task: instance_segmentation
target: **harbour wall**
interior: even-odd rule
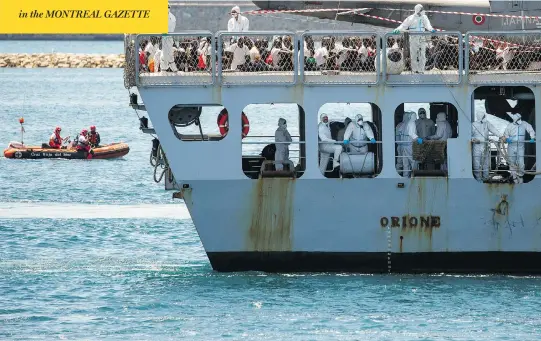
[[[46,68],[122,68],[125,62],[124,58],[124,54],[108,54],[104,55],[96,54],[82,54],[60,53],[42,53],[24,54],[20,53],[6,54],[0,53],[0,68],[12,67],[15,68],[37,68],[41,67]]]

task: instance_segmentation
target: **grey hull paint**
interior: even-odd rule
[[[270,207],[270,211],[263,214],[257,210],[269,209],[264,200],[276,201],[281,199],[268,196],[285,191],[280,190],[264,191],[267,180],[215,181],[192,181],[188,190],[183,190],[186,204],[214,269],[221,271],[261,270],[266,271],[340,271],[385,272],[390,264],[391,271],[418,272],[470,272],[537,273],[541,268],[541,211],[535,201],[520,200],[527,197],[535,198],[539,190],[539,180],[519,185],[489,185],[466,179],[375,179],[330,180],[301,180],[273,179],[272,187],[280,181],[289,188],[290,200],[292,211],[289,221],[275,221],[280,212],[280,207]],[[417,219],[417,226],[392,227],[392,217],[400,218],[399,223]],[[421,217],[435,217],[439,219],[436,224],[421,227]],[[404,188],[399,188],[397,183],[404,183]],[[261,195],[266,198],[256,200]]]

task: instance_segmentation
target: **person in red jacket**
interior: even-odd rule
[[[62,128],[57,126],[55,129],[55,130],[51,136],[49,142],[49,146],[52,148],[56,149],[60,149],[62,146],[63,140],[60,135],[61,129]]]
[[[99,133],[96,131],[96,127],[95,126],[91,126],[90,128],[90,132],[87,137],[89,143],[92,148],[95,148],[99,146],[101,140],[100,137]]]
[[[80,134],[78,138],[78,142],[76,147],[77,151],[81,151],[87,154],[87,159],[91,159],[94,153],[90,145],[87,137],[88,133],[87,129],[83,129]]]

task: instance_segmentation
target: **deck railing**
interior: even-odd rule
[[[374,85],[381,82],[387,85],[454,85],[463,83],[465,78],[468,84],[537,84],[541,82],[541,30],[517,32],[472,32],[462,35],[458,32],[440,32],[400,34],[380,34],[362,31],[305,31],[296,33],[285,31],[252,31],[243,33],[196,31],[167,34],[125,35],[126,68],[124,72],[125,87],[140,86],[204,86],[217,84],[224,85],[292,85],[300,83],[308,85]],[[425,61],[417,52],[420,47],[424,52]],[[156,55],[156,47],[161,47],[160,51]]]

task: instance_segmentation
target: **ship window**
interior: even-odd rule
[[[258,179],[262,177],[273,177],[300,178],[304,173],[306,166],[305,133],[305,117],[304,110],[298,104],[284,103],[275,103],[273,104],[249,104],[244,110],[243,123],[249,122],[249,130],[242,140],[242,168],[245,175],[251,179]],[[290,137],[290,144],[286,144]]]
[[[429,103],[402,103],[395,111],[395,151],[397,172],[403,177],[441,176],[446,177],[448,173],[447,138],[458,138],[458,113],[455,107],[450,103],[433,102]]]
[[[529,88],[522,86],[511,86],[507,87],[493,86],[484,86],[476,89],[473,95],[472,122],[472,170],[475,180],[486,183],[525,183],[531,181],[535,177],[536,154],[535,133],[535,95]],[[520,120],[518,125],[513,123],[520,116]]]
[[[318,116],[318,139],[319,143],[318,162],[320,170],[326,178],[367,178],[376,177],[382,170],[381,117],[381,111],[377,105],[370,103],[327,103],[320,108]],[[362,129],[357,127],[355,123],[357,115],[362,115],[363,121]],[[328,127],[321,121],[323,113],[327,115],[328,121]],[[328,138],[328,133],[333,141],[326,143],[323,139]],[[354,132],[349,135],[349,131]],[[344,136],[347,132],[349,136]]]
[[[176,137],[183,141],[218,141],[224,138],[226,134],[221,133],[218,125],[220,116],[228,111],[222,106],[217,105],[209,106],[194,106],[176,105],[169,110],[168,118]]]

